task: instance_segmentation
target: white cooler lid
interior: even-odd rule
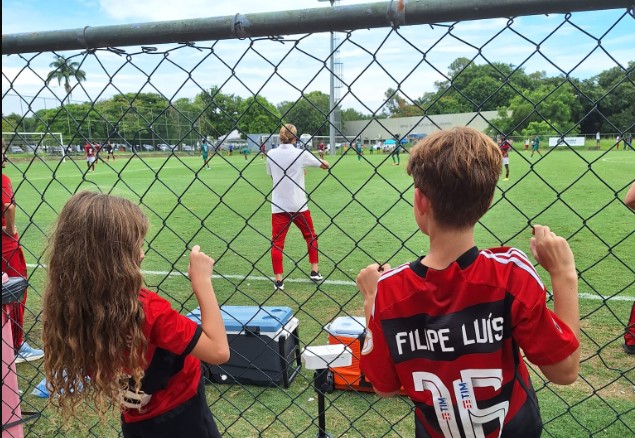
[[[359,336],[364,333],[366,326],[366,318],[361,316],[342,316],[334,319],[331,323],[327,324],[324,328],[329,334],[336,336]]]

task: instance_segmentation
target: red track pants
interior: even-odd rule
[[[305,211],[296,213],[272,213],[272,240],[271,255],[274,274],[283,274],[283,253],[286,236],[291,224],[294,223],[301,231],[307,245],[308,254],[310,263],[318,263],[318,238],[315,232],[309,209]]]

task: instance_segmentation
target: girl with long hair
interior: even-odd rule
[[[84,191],[71,197],[61,211],[50,240],[48,255],[48,276],[43,305],[43,345],[45,352],[44,369],[52,398],[66,420],[75,415],[77,409],[92,405],[101,414],[113,408],[121,410],[123,437],[220,437],[218,430],[206,401],[199,360],[220,365],[229,359],[229,346],[219,307],[211,282],[214,260],[194,246],[191,252],[188,273],[201,310],[201,326],[175,311],[167,300],[144,288],[140,264],[144,257],[142,245],[148,229],[148,220],[139,207],[128,200],[110,195]]]

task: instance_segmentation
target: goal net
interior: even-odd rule
[[[59,132],[14,132],[2,132],[2,138],[8,150],[16,149],[16,146],[22,149],[22,151],[42,154],[46,153],[55,154],[63,154],[66,146],[63,141],[63,135]]]

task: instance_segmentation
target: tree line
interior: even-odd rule
[[[496,62],[480,65],[466,58],[458,58],[449,65],[445,80],[434,83],[435,90],[418,97],[407,96],[398,89],[391,88],[386,91],[384,105],[372,114],[339,108],[342,124],[352,120],[418,116],[484,111],[498,111],[498,117],[492,123],[491,133],[503,133],[509,135],[553,134],[593,134],[597,132],[623,132],[633,129],[633,115],[635,111],[635,62],[631,60],[625,68],[616,66],[583,80],[564,75],[549,77],[543,72],[526,73],[522,67]],[[163,142],[195,144],[204,135],[214,138],[224,136],[236,128],[242,133],[275,133],[283,121],[291,121],[304,133],[326,137],[329,131],[329,95],[318,91],[307,92],[297,100],[274,104],[262,96],[241,97],[214,86],[190,98],[180,98],[172,101],[157,93],[122,93],[96,102],[64,103],[55,108],[38,110],[30,118],[15,114],[3,115],[3,132],[61,132],[69,145],[87,140],[124,139],[128,143]],[[77,64],[57,55],[46,82],[57,81],[70,98],[72,78],[78,82],[86,81],[86,73],[79,69]]]
[[[569,75],[547,76],[545,72],[525,73],[524,68],[497,62],[481,65],[462,57],[451,62],[445,80],[434,83],[435,91],[425,93],[419,97],[405,97],[395,89],[388,89],[385,94],[386,104],[382,113],[389,117],[400,117],[485,111],[498,111],[498,118],[489,121],[493,125],[489,133],[502,133],[508,135],[554,134],[594,134],[599,131],[608,133],[625,132],[633,129],[635,110],[635,61],[630,61],[625,67],[615,66],[587,79],[577,79]]]

